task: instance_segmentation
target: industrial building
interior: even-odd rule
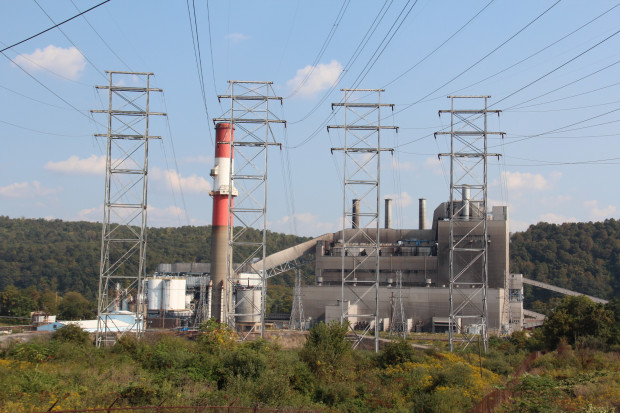
[[[383,330],[388,330],[397,297],[401,300],[408,331],[446,332],[449,309],[449,292],[447,239],[449,234],[447,203],[442,203],[434,210],[432,223],[427,230],[424,218],[426,206],[425,200],[420,199],[420,229],[390,229],[391,215],[389,204],[385,212],[387,228],[380,229],[380,269],[379,312]],[[309,325],[319,321],[339,320],[342,314],[341,301],[343,262],[345,271],[355,270],[355,278],[360,286],[352,286],[362,298],[365,285],[374,280],[374,266],[359,263],[373,244],[368,243],[370,230],[360,238],[356,249],[348,248],[348,256],[342,257],[342,230],[313,239],[267,257],[265,267],[271,269],[288,264],[293,269],[300,257],[310,252],[315,252],[315,285],[303,286],[301,295],[304,314]],[[148,279],[147,326],[152,328],[189,326],[200,320],[214,317],[211,304],[210,264],[160,264],[157,273]],[[489,327],[491,331],[505,331],[523,328],[523,289],[520,275],[509,274],[509,225],[507,207],[493,207],[487,223],[488,239],[488,291],[487,298]],[[375,305],[374,296],[360,299],[347,313],[365,313]],[[480,241],[476,233],[469,233],[472,225],[465,218],[459,225],[459,230],[471,238],[472,244]],[[251,280],[237,281],[232,300],[242,300],[237,295],[244,294]],[[469,268],[461,279],[466,283],[468,275],[474,277],[475,268]],[[246,324],[256,324],[258,319],[247,319]],[[469,208],[469,214],[481,213],[475,208]],[[355,325],[355,317],[350,317],[349,321]],[[249,289],[253,295],[261,292]],[[259,296],[252,299],[257,302],[261,300]],[[360,231],[353,228],[345,231]],[[459,295],[454,297],[458,304]]]

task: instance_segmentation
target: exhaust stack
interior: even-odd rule
[[[426,199],[424,198],[420,198],[419,201],[419,229],[422,230],[426,229]]]
[[[211,253],[211,280],[212,286],[211,290],[210,311],[211,316],[220,321],[224,321],[223,303],[227,302],[224,297],[230,298],[230,292],[226,282],[227,268],[228,227],[233,225],[233,218],[229,208],[229,194],[232,198],[230,204],[232,208],[234,199],[239,193],[231,184],[230,175],[234,155],[232,145],[234,138],[234,129],[230,123],[217,123],[216,127],[215,164],[210,174],[213,178],[213,190],[210,194],[213,198]]]
[[[385,229],[391,229],[392,227],[392,199],[386,198],[385,201]]]

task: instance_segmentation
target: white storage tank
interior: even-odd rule
[[[186,278],[172,278],[170,279],[165,279],[164,281],[162,295],[162,309],[166,311],[175,310],[180,310],[185,309],[186,282]]]
[[[149,310],[154,310],[158,311],[163,309],[162,302],[163,282],[164,280],[160,278],[149,278],[147,284],[147,299],[148,303],[147,308]]]
[[[247,314],[242,316],[237,316],[236,321],[243,323],[260,323],[261,295],[261,289],[236,288],[236,301],[235,314]]]

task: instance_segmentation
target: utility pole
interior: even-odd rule
[[[264,337],[267,287],[267,274],[265,266],[267,233],[267,183],[268,147],[282,145],[276,141],[274,127],[277,123],[286,126],[286,121],[278,118],[274,113],[270,104],[275,100],[282,104],[282,97],[277,97],[273,89],[273,81],[244,81],[230,80],[227,94],[218,96],[219,100],[226,99],[230,100],[230,107],[226,113],[219,118],[214,118],[214,123],[224,122],[229,124],[235,138],[229,144],[231,145],[229,166],[229,188],[235,188],[237,193],[228,190],[228,245],[226,253],[226,275],[223,290],[224,321],[244,340],[259,327],[261,338]],[[261,235],[260,240],[252,241],[247,237],[249,229],[258,229]],[[240,259],[239,268],[233,268],[233,258]],[[253,264],[258,261],[264,263],[258,269]],[[238,225],[233,232],[233,223]]]
[[[150,92],[161,92],[162,89],[150,88],[150,79],[153,73],[113,71],[106,71],[109,77],[109,85],[95,87],[108,91],[108,108],[104,110],[92,110],[91,113],[107,113],[108,129],[106,134],[98,134],[94,136],[107,137],[105,187],[98,300],[96,346],[115,344],[118,331],[111,316],[122,307],[122,302],[127,302],[129,311],[135,316],[135,322],[130,330],[140,336],[144,330],[143,283],[145,276],[145,263],[147,235],[148,148],[150,139],[161,139],[149,134],[149,116],[167,114],[159,112],[150,112]]]
[[[380,191],[381,152],[394,150],[381,147],[381,131],[387,129],[399,129],[394,126],[382,126],[381,109],[387,107],[393,109],[394,105],[381,103],[381,93],[385,89],[342,89],[344,96],[342,103],[332,103],[332,110],[336,107],[343,107],[344,124],[340,125],[327,126],[328,132],[332,129],[343,129],[343,147],[334,148],[330,151],[343,151],[343,220],[341,254],[341,323],[349,322],[351,331],[355,334],[354,348],[374,329],[375,351],[378,352],[379,342],[380,224],[379,216],[381,196]],[[375,102],[364,103],[368,95],[377,97]]]
[[[488,110],[487,101],[490,96],[448,96],[451,101],[451,110],[439,110],[439,115],[446,113],[450,114],[451,127],[449,132],[436,132],[435,135],[450,135],[450,153],[440,153],[439,157],[450,157],[449,237],[449,334],[450,350],[454,351],[456,342],[460,342],[464,349],[480,335],[486,353],[488,347],[488,322],[487,299],[488,271],[488,247],[489,239],[487,225],[489,211],[487,203],[487,158],[498,154],[488,153],[487,139],[488,135],[499,135],[503,138],[503,132],[491,132],[487,130],[487,114],[492,113],[500,114],[501,110]],[[461,108],[473,101],[482,102],[482,109]]]

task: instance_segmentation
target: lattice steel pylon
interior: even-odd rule
[[[451,110],[439,110],[439,115],[449,112],[451,119],[450,132],[438,132],[434,135],[450,135],[450,153],[440,153],[439,157],[450,157],[450,195],[448,207],[449,225],[449,334],[450,350],[454,351],[456,343],[461,343],[464,349],[476,338],[480,338],[486,352],[488,348],[488,322],[487,299],[488,271],[488,244],[489,240],[487,228],[488,215],[487,200],[487,157],[500,155],[488,153],[487,140],[488,135],[499,135],[503,136],[503,132],[491,132],[487,130],[487,116],[490,112],[499,114],[500,110],[489,110],[487,104],[488,96],[448,96],[451,100]],[[454,107],[476,99],[483,100],[483,109],[461,109]]]
[[[105,71],[109,76],[109,84],[95,88],[108,90],[108,108],[104,110],[92,110],[93,113],[107,113],[108,133],[94,135],[107,138],[105,189],[101,249],[96,340],[97,346],[114,344],[117,334],[130,331],[140,335],[143,331],[143,280],[145,276],[145,263],[147,234],[148,140],[161,138],[149,135],[149,115],[165,115],[165,113],[150,111],[150,92],[159,92],[163,90],[150,87],[150,78],[154,73],[111,71]],[[135,323],[127,330],[120,329],[112,315],[122,307],[123,302],[127,302],[127,309],[135,316]]]
[[[343,148],[332,148],[332,152],[343,151],[343,223],[341,251],[342,268],[341,277],[341,322],[349,322],[349,326],[355,337],[354,348],[374,329],[375,352],[379,347],[379,302],[380,242],[379,231],[381,152],[394,150],[381,147],[381,131],[385,129],[399,129],[394,126],[381,126],[381,108],[388,107],[393,109],[394,105],[381,103],[381,93],[385,89],[342,89],[344,96],[342,103],[333,103],[331,107],[344,107],[344,124],[340,125],[327,126],[328,131],[332,129],[343,129]],[[368,95],[377,96],[376,102],[364,103]]]
[[[408,333],[407,319],[404,310],[404,305],[402,293],[402,271],[398,270],[397,273],[397,292],[396,297],[393,297],[392,302],[392,308],[390,320],[389,330],[391,334],[396,334],[401,335],[406,340]]]
[[[298,267],[295,270],[295,283],[291,313],[289,324],[289,330],[306,330],[302,299],[301,282],[301,271]]]
[[[232,192],[228,194],[229,221],[228,228],[227,269],[224,296],[224,318],[229,326],[234,329],[243,340],[260,326],[260,336],[264,337],[267,284],[267,272],[265,266],[267,231],[267,183],[268,147],[274,145],[282,146],[276,140],[274,125],[279,124],[286,126],[286,121],[279,119],[272,110],[270,103],[275,100],[282,104],[282,97],[277,97],[273,89],[273,81],[242,81],[230,80],[227,94],[218,96],[219,100],[230,99],[230,108],[221,118],[215,118],[214,122],[229,122],[234,132],[234,139],[231,145],[229,187],[237,189],[238,193],[235,200]],[[260,240],[251,240],[247,233],[250,228],[258,229],[261,234]],[[233,268],[233,258],[240,260],[238,268]],[[260,260],[263,264],[260,268],[256,268],[253,263]],[[233,231],[233,222],[239,224]]]

